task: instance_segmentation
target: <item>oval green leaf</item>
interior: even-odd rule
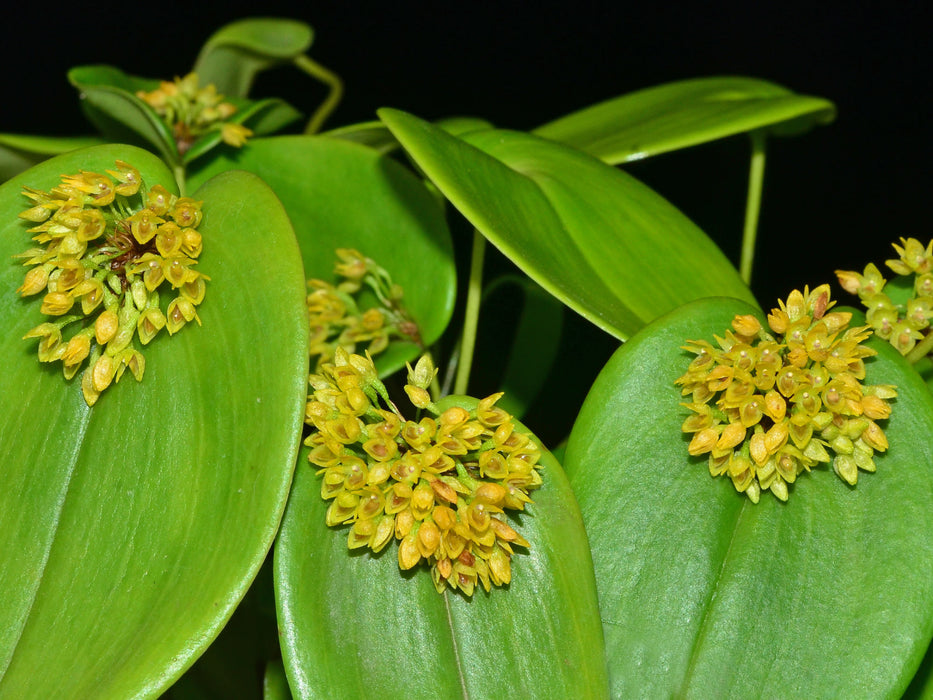
[[[326,502],[320,498],[320,480],[305,459],[301,459],[276,547],[274,564],[283,656],[294,697],[377,698],[389,695],[408,698],[541,697],[605,698],[607,690],[603,647],[590,555],[576,502],[558,462],[542,449],[543,486],[532,494],[535,502],[516,518],[516,528],[531,544],[529,551],[512,558],[512,583],[506,588],[495,588],[487,595],[479,588],[469,600],[456,593],[437,594],[427,570],[399,571],[395,543],[378,555],[347,551],[346,528],[328,528],[325,524]],[[475,406],[476,400],[450,397],[439,405]]]
[[[286,136],[250,140],[244,148],[232,153],[228,148],[191,175],[192,186],[229,168],[242,168],[260,176],[279,196],[293,223],[302,253],[307,277],[332,281],[336,248],[354,248],[379,263],[404,290],[403,304],[417,322],[424,345],[430,345],[443,333],[452,313],[456,289],[456,272],[453,260],[452,243],[441,205],[418,178],[395,161],[361,145],[318,136]],[[397,341],[375,359],[381,373],[389,373],[401,367],[421,351],[414,343]]]
[[[797,94],[781,86],[763,80],[744,77],[707,77],[669,83],[641,90],[602,102],[538,127],[532,133],[579,148],[611,164],[628,162],[746,132],[763,129],[770,133],[781,135],[795,134],[815,125],[829,123],[835,116],[835,106],[825,99]]]
[[[103,143],[101,138],[92,136],[58,137],[12,134],[0,134],[0,184],[25,170],[53,156]]]
[[[300,256],[288,218],[272,191],[250,173],[228,173],[205,184],[195,195],[203,204],[201,270],[212,278],[199,313],[203,326],[186,328],[174,337],[159,337],[145,347],[146,373],[138,384],[128,374],[90,409],[84,403],[79,380],[63,381],[60,366],[39,365],[34,344],[20,338],[42,320],[37,300],[18,298],[25,269],[10,257],[32,243],[18,215],[29,203],[19,192],[26,185],[49,190],[63,173],[107,170],[118,158],[136,165],[149,186],[159,183],[172,190],[173,176],[154,155],[129,146],[103,146],[50,159],[0,187],[0,318],[4,332],[0,342],[0,441],[5,453],[0,478],[0,588],[0,695],[12,697],[150,697],[158,695],[191,664],[219,632],[255,576],[271,544],[283,510],[298,449],[306,394],[308,334]]]
[[[246,97],[258,72],[294,58],[305,53],[312,44],[313,32],[310,26],[300,21],[274,18],[254,18],[239,21],[226,25],[211,35],[199,54],[193,70],[199,75],[202,84],[213,83],[221,93],[238,97]]]
[[[114,67],[105,65],[73,67],[68,73],[68,79],[80,93],[82,107],[89,121],[111,142],[131,141],[153,147],[158,155],[169,164],[178,164],[180,156],[173,137],[168,127],[151,107],[135,95],[138,90],[151,91],[158,87],[159,81],[131,76]]]
[[[457,138],[416,117],[394,110],[380,110],[380,116],[419,167],[472,224],[538,284],[599,327],[624,340],[654,318],[690,300],[711,295],[733,296],[755,303],[751,293],[727,259],[708,237],[666,200],[635,179],[579,151],[526,134],[500,130],[474,131]]]
[[[798,479],[786,505],[765,492],[757,506],[735,491],[729,479],[711,479],[705,460],[689,458],[680,425],[686,413],[674,380],[684,372],[690,356],[680,348],[686,340],[721,335],[736,313],[754,313],[754,309],[736,301],[709,299],[687,305],[655,322],[617,351],[593,385],[573,429],[566,453],[567,470],[581,506],[593,553],[613,695],[757,697],[897,697],[908,684],[933,635],[933,551],[928,543],[933,521],[933,398],[907,363],[887,343],[872,341],[880,355],[868,362],[867,384],[896,383],[899,393],[885,431],[892,447],[877,459],[877,474],[862,474],[855,488],[844,483],[828,468],[818,468]]]

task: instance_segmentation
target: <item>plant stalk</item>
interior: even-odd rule
[[[471,269],[467,293],[464,323],[460,346],[459,359],[453,394],[465,394],[467,390],[475,346],[481,298],[485,243],[485,238],[475,229],[474,234],[471,261]]]
[[[329,87],[329,93],[317,109],[311,116],[305,128],[305,134],[314,134],[318,132],[323,124],[340,102],[343,94],[343,83],[338,75],[317,63],[307,56],[299,55],[293,59],[296,67]]]
[[[760,208],[766,156],[766,137],[763,131],[756,131],[751,133],[752,148],[742,246],[740,265],[740,276],[746,284],[750,285],[751,281]]]
[[[930,331],[906,356],[907,361],[914,364],[923,358],[933,350],[933,331]]]

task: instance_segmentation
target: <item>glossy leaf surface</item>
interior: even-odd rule
[[[615,353],[594,384],[577,419],[566,452],[567,471],[581,506],[593,552],[613,697],[716,695],[722,697],[898,697],[919,665],[933,631],[933,547],[929,535],[933,522],[933,400],[917,375],[887,343],[871,341],[880,354],[868,362],[867,384],[894,383],[899,393],[885,431],[892,448],[876,458],[877,474],[861,473],[856,487],[849,487],[826,466],[799,476],[785,505],[766,492],[757,506],[736,492],[729,479],[710,477],[705,459],[689,458],[681,424],[687,413],[675,382],[693,357],[680,349],[686,340],[721,336],[735,314],[754,311],[738,301],[709,299],[687,305],[653,323]]]
[[[83,400],[79,379],[64,381],[60,365],[39,365],[34,342],[20,339],[42,320],[37,299],[20,299],[16,291],[26,270],[10,257],[31,245],[25,223],[16,217],[30,202],[19,193],[23,185],[50,189],[64,173],[112,168],[116,158],[135,164],[149,186],[159,183],[172,190],[172,174],[152,154],[127,146],[105,146],[52,158],[0,187],[0,319],[5,330],[0,340],[0,442],[5,453],[0,478],[1,586],[5,593],[0,606],[0,695],[12,697],[157,696],[193,662],[219,632],[260,567],[275,534],[286,499],[299,443],[306,391],[308,334],[300,259],[289,221],[271,190],[249,173],[228,173],[205,184],[195,195],[203,204],[201,271],[211,277],[205,301],[198,309],[203,325],[185,328],[174,337],[160,336],[145,347],[146,374],[139,384],[128,374],[89,410]]]
[[[275,553],[275,571],[283,656],[293,694],[298,698],[329,697],[377,698],[389,695],[408,698],[550,697],[601,698],[607,695],[602,639],[589,551],[574,497],[559,464],[547,453],[542,454],[543,487],[531,494],[535,502],[511,522],[531,544],[529,551],[512,557],[512,584],[485,594],[479,587],[470,600],[458,594],[437,594],[427,569],[399,572],[395,543],[378,555],[347,551],[347,528],[328,528],[324,522],[327,503],[320,498],[320,481],[306,460],[301,457]],[[440,407],[452,405],[475,406],[475,400],[449,397]]]
[[[511,275],[495,281],[484,292],[481,319],[488,315],[494,318],[500,315],[498,305],[506,296],[506,292],[517,292],[521,298],[521,306],[515,324],[511,346],[507,353],[503,353],[502,343],[498,333],[489,335],[480,331],[478,342],[481,347],[487,342],[495,346],[497,358],[504,367],[501,382],[497,388],[505,394],[496,404],[518,418],[523,417],[540,392],[557,356],[561,338],[564,308],[560,302],[525,277]]]
[[[160,157],[169,164],[178,163],[180,158],[174,139],[169,129],[152,108],[135,94],[140,90],[151,91],[158,87],[159,81],[131,76],[117,68],[105,65],[73,67],[68,73],[68,79],[80,93],[82,107],[90,122],[110,141],[131,141],[151,146]]]
[[[0,183],[49,158],[74,150],[100,144],[102,140],[98,137],[87,137],[83,136],[69,137],[52,137],[31,135],[9,134],[0,134]]]
[[[337,248],[355,248],[384,267],[404,290],[404,305],[418,324],[423,341],[428,346],[440,336],[449,321],[454,302],[456,282],[451,240],[440,204],[419,179],[403,166],[371,149],[355,144],[317,136],[285,136],[252,140],[240,151],[225,150],[192,175],[191,187],[216,173],[232,168],[243,168],[260,176],[280,197],[293,223],[302,253],[307,277],[332,281]],[[375,359],[382,373],[398,369],[418,354],[418,347],[410,342],[397,341]]]
[[[709,295],[732,296],[754,302],[753,297],[725,256],[697,227],[667,201],[630,176],[576,150],[523,133],[498,130],[475,131],[458,138],[416,117],[394,110],[380,110],[381,117],[420,168],[463,215],[498,248],[546,290],[604,330],[624,340],[650,320],[690,300]]]
[[[777,135],[797,133],[813,126],[830,122],[835,116],[835,106],[825,99],[797,94],[781,86],[763,80],[743,77],[712,77],[673,82],[633,92],[589,107],[534,129],[534,134],[571,145],[612,164],[635,160],[762,128]]]
[[[231,96],[246,97],[258,72],[293,58],[307,51],[313,40],[313,31],[307,24],[294,20],[271,18],[253,18],[227,24],[212,35],[201,50],[194,67],[203,84],[214,83],[220,92]]]

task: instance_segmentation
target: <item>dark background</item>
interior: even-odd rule
[[[167,77],[187,72],[205,38],[222,23],[257,14],[294,17],[311,23],[316,34],[311,56],[344,77],[347,96],[328,126],[372,119],[378,106],[396,106],[430,119],[463,113],[481,116],[503,127],[526,129],[602,99],[667,81],[712,74],[743,74],[772,80],[799,92],[829,98],[839,107],[837,122],[799,137],[771,141],[762,212],[755,291],[766,308],[792,287],[824,281],[836,267],[854,267],[889,256],[889,242],[902,235],[930,236],[926,210],[930,184],[928,131],[931,26],[920,3],[852,3],[844,9],[774,3],[696,7],[700,2],[645,7],[626,2],[454,3],[393,2],[253,3],[231,0],[218,6],[172,3],[32,4],[5,18],[0,29],[0,55],[5,70],[0,132],[76,133],[86,129],[65,70],[81,63],[109,62],[142,76]],[[678,205],[737,259],[747,167],[747,140],[738,137],[636,164],[628,168]],[[301,74],[285,68],[261,79],[256,92],[281,93],[308,112],[324,92]]]
[[[890,242],[900,236],[931,237],[928,214],[930,140],[928,135],[931,25],[921,3],[853,3],[835,8],[827,4],[749,3],[737,6],[694,3],[643,6],[625,2],[451,3],[392,2],[252,3],[229,0],[219,8],[168,3],[73,4],[68,10],[36,2],[5,18],[0,27],[0,55],[5,70],[0,132],[78,133],[86,127],[64,72],[73,65],[106,61],[138,75],[168,78],[188,72],[203,41],[221,24],[250,15],[289,16],[306,21],[316,29],[311,56],[343,77],[347,95],[328,127],[372,119],[377,108],[391,105],[430,119],[459,114],[482,116],[502,127],[528,129],[594,102],[658,83],[703,75],[738,74],[769,79],[799,92],[829,98],[839,107],[837,121],[798,137],[770,141],[754,288],[765,309],[792,288],[832,281],[834,268],[857,268],[890,256]],[[736,137],[634,164],[628,169],[674,202],[737,260],[742,223],[748,158],[748,139]],[[254,93],[281,94],[306,112],[311,110],[324,91],[294,69],[281,69],[261,78]],[[614,345],[596,334],[598,365]]]

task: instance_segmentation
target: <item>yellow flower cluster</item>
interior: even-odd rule
[[[310,355],[316,358],[317,367],[333,359],[337,348],[342,348],[349,353],[355,352],[359,344],[368,343],[366,350],[372,356],[385,350],[393,338],[408,340],[422,346],[418,325],[408,316],[401,303],[403,292],[400,286],[393,283],[388,272],[373,260],[352,249],[337,249],[338,261],[335,266],[335,275],[341,279],[335,284],[317,279],[308,280],[308,284],[312,291],[307,297],[311,334]],[[375,296],[375,304],[363,310],[365,306],[373,303],[372,299],[365,300],[365,293]]]
[[[887,439],[877,421],[888,418],[891,410],[887,400],[896,396],[895,388],[888,385],[862,386],[865,375],[864,359],[877,353],[861,344],[871,333],[867,327],[849,328],[850,312],[827,312],[832,305],[827,284],[813,290],[795,291],[768,316],[769,334],[753,315],[736,316],[723,339],[717,338],[718,348],[703,340],[692,341],[684,348],[696,355],[685,374],[676,381],[691,402],[683,404],[692,411],[683,424],[682,431],[693,434],[687,451],[694,456],[709,454],[708,465],[712,476],[729,475],[736,489],[757,503],[762,490],[769,490],[783,502],[788,498],[788,487],[802,473],[822,462],[832,462],[836,474],[850,485],[856,485],[858,470],[875,472],[874,453],[887,450]]]
[[[240,124],[228,120],[238,111],[233,104],[224,100],[224,96],[217,93],[216,88],[212,83],[200,89],[197,73],[190,73],[183,78],[177,78],[172,82],[162,81],[157,89],[150,92],[138,91],[137,96],[149,105],[173,129],[173,136],[180,154],[184,155],[198,138],[210,130],[219,129],[224,142],[235,147],[241,147],[254,132]]]
[[[305,443],[310,447],[309,461],[320,468],[322,498],[332,501],[325,519],[330,527],[349,523],[348,547],[382,551],[393,538],[399,541],[398,564],[405,571],[423,560],[430,565],[435,588],[442,593],[448,586],[470,596],[479,582],[488,593],[490,586],[510,583],[513,546],[530,546],[503,518],[505,509],[522,510],[530,500],[528,492],[540,486],[539,447],[527,434],[517,429],[509,414],[495,405],[501,393],[482,399],[473,411],[455,406],[439,412],[425,392],[436,372],[426,356],[409,373],[406,392],[416,406],[424,407],[433,415],[416,421],[405,419],[388,397],[385,387],[378,379],[371,358],[348,354],[338,347],[333,363],[327,363],[309,379],[313,390],[307,402],[306,422],[314,428]]]
[[[172,335],[192,320],[200,322],[195,307],[204,300],[206,276],[193,269],[202,250],[202,238],[197,228],[202,219],[201,202],[171,194],[159,184],[147,190],[136,167],[116,160],[116,170],[107,170],[108,175],[85,171],[63,177],[60,185],[48,192],[27,187],[23,192],[34,204],[18,216],[32,224],[33,240],[39,245],[17,256],[31,267],[18,291],[23,297],[44,293],[41,312],[54,319],[33,328],[24,338],[39,338],[38,357],[41,362],[62,361],[65,379],[72,379],[86,360],[90,360],[81,382],[86,403],[93,406],[102,392],[128,368],[138,381],[143,375],[146,361],[133,342],[135,335],[146,346],[164,326]],[[177,292],[167,305],[162,303],[168,287]],[[68,327],[75,329],[66,341],[63,331]]]
[[[933,316],[933,239],[924,247],[918,240],[901,238],[902,245],[892,244],[900,258],[886,261],[886,265],[900,277],[887,288],[891,295],[883,291],[887,282],[875,265],[869,262],[862,274],[852,271],[836,270],[840,285],[850,293],[858,295],[866,309],[866,319],[877,335],[887,340],[904,355],[910,353],[918,343],[930,334],[930,320]]]

